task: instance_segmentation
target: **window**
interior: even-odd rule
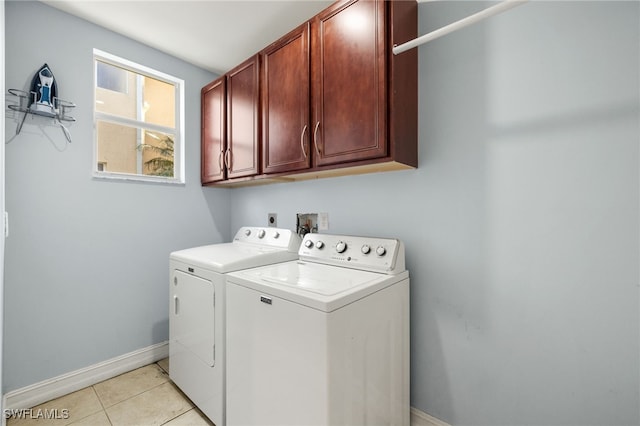
[[[94,116],[95,141],[94,176],[99,177],[129,179],[173,183],[184,183],[183,128],[184,81],[149,68],[94,49],[94,82],[95,93]]]
[[[128,89],[127,84],[127,71],[116,66],[98,60],[96,63],[96,87],[112,90],[126,94]]]

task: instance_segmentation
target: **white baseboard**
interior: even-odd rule
[[[132,370],[155,362],[167,357],[169,353],[169,346],[168,341],[134,351],[106,361],[65,374],[9,392],[3,396],[3,409],[26,409],[95,384]]]
[[[434,417],[411,406],[410,422],[411,426],[450,426],[449,424]]]

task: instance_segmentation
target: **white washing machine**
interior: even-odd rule
[[[400,240],[364,237],[306,234],[300,247],[299,260],[230,273],[227,279],[227,425],[319,426],[356,425],[387,425],[408,426],[410,421],[409,378],[409,275],[405,268],[404,247]]]
[[[297,259],[300,237],[291,230],[272,228],[243,227],[236,234],[232,242],[192,248],[170,253],[170,378],[216,426],[226,425],[225,414],[225,288],[226,274],[233,271]]]

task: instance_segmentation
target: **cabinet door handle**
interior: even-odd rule
[[[318,155],[321,155],[321,152],[318,147],[317,134],[318,129],[320,124],[320,122],[318,121],[315,127],[313,136],[315,149]]]
[[[223,159],[223,155],[224,151],[220,151],[219,154],[219,167],[222,172],[224,168]]]
[[[225,164],[227,169],[230,169],[230,155],[231,153],[230,148],[228,148],[225,154]]]
[[[179,307],[179,300],[177,295],[174,295],[174,314],[177,315],[178,315]]]
[[[302,151],[304,158],[307,158],[307,154],[305,149],[304,140],[304,136],[307,129],[307,125],[305,124],[301,134],[300,143]]]

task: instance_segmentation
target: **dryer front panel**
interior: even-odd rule
[[[179,344],[206,364],[212,367],[215,365],[215,355],[214,351],[215,343],[215,290],[211,281],[177,270],[176,269],[171,289],[171,319],[170,324],[171,340]]]

